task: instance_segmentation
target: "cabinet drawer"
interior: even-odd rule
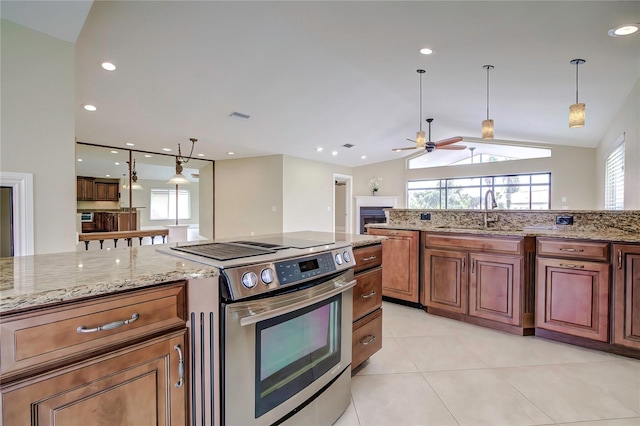
[[[64,306],[37,310],[11,316],[6,316],[0,319],[0,337],[2,345],[0,352],[2,374],[19,372],[27,368],[46,367],[71,359],[102,351],[108,347],[129,342],[151,334],[185,326],[185,307],[184,282],[151,289],[147,289],[114,296],[106,296],[95,300],[73,303]]]
[[[507,254],[522,254],[524,238],[520,237],[496,237],[484,235],[470,236],[462,236],[449,233],[443,234],[433,234],[427,233],[425,237],[425,243],[428,248],[432,247],[449,248],[458,250],[462,249],[473,251],[502,253]]]
[[[354,273],[375,267],[380,266],[382,261],[382,247],[379,243],[378,245],[367,246],[363,247],[359,247],[353,250],[354,255],[356,264],[354,269]]]
[[[352,370],[358,366],[376,352],[382,348],[382,309],[380,308],[372,313],[353,324],[352,345]]]
[[[553,239],[537,238],[537,252],[538,256],[545,256],[588,259],[609,262],[609,243],[603,242],[597,242],[568,239]]]
[[[355,275],[357,283],[353,291],[353,320],[356,320],[373,311],[381,307],[382,301],[382,268],[378,268]]]

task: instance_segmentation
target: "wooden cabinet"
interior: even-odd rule
[[[77,200],[82,201],[90,201],[94,200],[94,196],[95,192],[94,189],[94,185],[95,179],[90,177],[77,177]]]
[[[119,183],[115,182],[101,182],[97,181],[99,182],[95,182],[95,201],[119,201]]]
[[[635,349],[640,349],[640,245],[620,244],[613,244],[614,261],[613,310],[613,330],[612,343]]]
[[[424,289],[421,302],[428,312],[454,318],[519,334],[530,334],[533,330],[533,318],[534,310],[533,295],[534,285],[530,265],[533,261],[534,253],[534,241],[530,238],[477,235],[425,233],[424,237],[425,247],[423,253],[423,277]]]
[[[110,232],[118,230],[116,220],[116,213],[104,212],[95,212],[94,214],[95,232]]]
[[[117,213],[117,231],[130,231],[137,230],[137,212],[133,211],[130,213]],[[130,218],[131,214],[131,223],[129,222]]]
[[[353,252],[356,264],[354,271],[357,283],[353,291],[352,362],[351,368],[354,369],[376,352],[382,347],[382,278],[384,269],[381,265],[384,259],[382,245],[374,245],[354,248]]]
[[[410,231],[374,228],[368,228],[367,232],[371,235],[379,235],[388,237],[382,243],[383,261],[382,284],[383,296],[394,298],[414,303],[419,305],[419,283],[418,279],[419,275],[418,270],[419,248],[419,231]]]
[[[604,342],[609,342],[609,305],[610,265],[608,261],[608,243],[580,241],[576,240],[538,238],[537,243],[539,257],[536,261],[536,327],[543,329]],[[592,258],[599,261],[586,260]]]
[[[187,398],[184,377],[186,318],[185,283],[181,282],[47,308],[0,316],[1,365],[0,390],[2,411],[0,424],[21,425],[86,424],[88,418],[94,424],[185,424]]]

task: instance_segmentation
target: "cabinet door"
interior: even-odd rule
[[[605,263],[539,258],[537,262],[536,291],[536,310],[535,321],[536,327],[605,342],[609,341],[609,299],[610,265]]]
[[[119,184],[117,183],[109,183],[107,184],[106,185],[106,200],[111,201],[119,201]]]
[[[382,241],[382,286],[383,296],[386,296],[411,302],[419,303],[418,275],[418,261],[419,233],[415,231],[387,230],[372,228],[367,232],[373,235],[383,235],[389,238]]]
[[[614,273],[614,288],[613,343],[633,348],[640,349],[640,245],[614,245],[613,248],[615,268]]]
[[[422,304],[426,306],[463,314],[467,314],[468,304],[467,294],[468,290],[467,256],[466,252],[451,251],[426,249],[424,253],[424,281],[425,289]]]
[[[186,424],[186,383],[180,382],[179,355],[176,346],[184,353],[185,330],[165,336],[39,376],[2,388],[2,418],[5,425],[117,425],[181,425]]]
[[[522,257],[517,257],[475,253],[471,253],[470,258],[469,305],[469,315],[513,325],[521,325],[521,285],[523,278],[522,273],[523,269],[522,265],[523,261]]]

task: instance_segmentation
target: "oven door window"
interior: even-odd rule
[[[341,294],[291,313],[268,320],[256,324],[256,341],[255,418],[259,417],[288,399],[322,376],[340,362],[341,346]]]

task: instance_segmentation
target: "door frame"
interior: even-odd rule
[[[2,171],[0,174],[0,185],[13,188],[13,207],[12,205],[13,219],[14,256],[34,255],[34,220],[33,197],[33,174],[29,173],[8,172]]]
[[[332,209],[333,213],[332,218],[332,232],[335,232],[335,215],[336,199],[335,182],[339,180],[346,182],[345,201],[345,208],[346,212],[345,221],[345,234],[352,234],[353,221],[352,216],[353,218],[352,205],[353,177],[349,175],[334,173],[332,183]]]

